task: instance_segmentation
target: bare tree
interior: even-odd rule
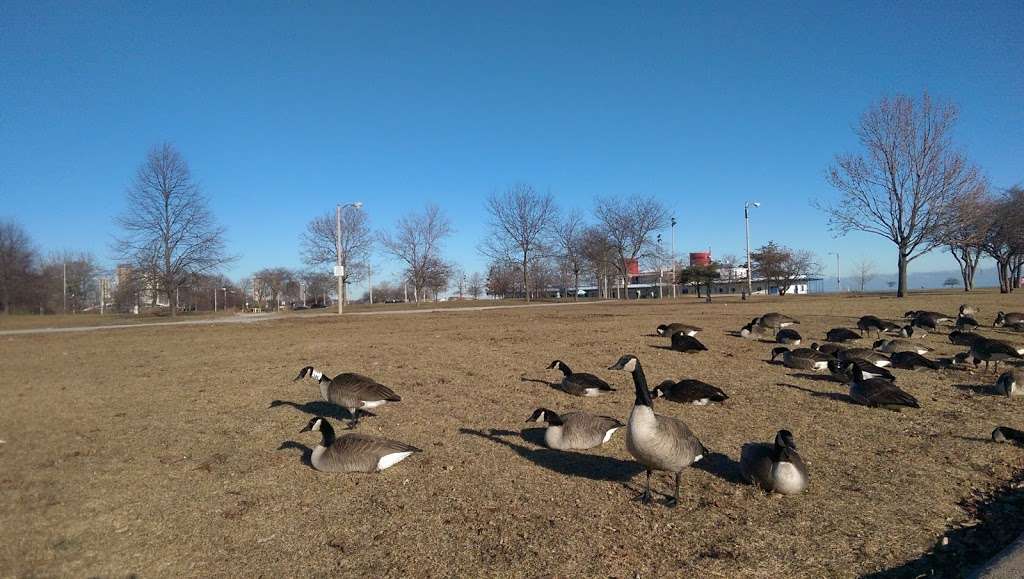
[[[372,249],[373,239],[366,213],[355,207],[346,207],[341,210],[340,221],[340,262],[338,258],[338,216],[336,211],[330,211],[310,221],[301,236],[301,254],[304,263],[311,267],[329,267],[340,263],[344,269],[342,293],[346,294],[348,290],[347,285],[361,280],[366,270],[366,262]],[[338,298],[344,301],[347,296],[343,295]]]
[[[299,278],[303,285],[307,303],[327,307],[327,295],[333,290],[337,280],[330,273],[314,269],[310,269],[299,274]]]
[[[419,302],[423,292],[436,276],[437,265],[443,262],[440,257],[442,241],[452,233],[452,228],[448,219],[436,205],[428,204],[422,213],[411,213],[401,218],[396,225],[394,234],[382,233],[380,237],[383,246],[387,252],[405,263],[407,277],[413,285],[415,301]]]
[[[514,294],[517,290],[517,283],[521,283],[521,279],[518,275],[514,267],[505,260],[495,260],[489,265],[486,290],[488,294],[500,299],[504,299],[507,295]]]
[[[268,296],[272,309],[276,310],[280,307],[283,297],[288,291],[290,286],[297,281],[298,277],[295,273],[286,268],[281,267],[265,268],[252,275],[263,283],[269,294]]]
[[[983,251],[995,260],[1001,293],[1009,293],[1019,285],[1013,276],[1019,277],[1020,258],[1024,255],[1024,189],[1016,186],[1010,188],[1002,197],[991,201],[985,212],[990,220],[983,245]]]
[[[831,229],[839,235],[860,231],[876,234],[892,241],[898,248],[899,297],[906,296],[908,264],[940,243],[938,234],[950,202],[977,186],[980,173],[953,147],[951,133],[958,115],[956,106],[946,103],[934,103],[926,92],[919,100],[901,95],[880,100],[865,112],[855,131],[866,153],[837,155],[835,162],[829,170],[829,181],[842,195],[836,205],[815,204],[828,214]]]
[[[793,250],[770,241],[767,245],[761,247],[750,253],[754,268],[754,274],[764,278],[769,285],[774,284],[778,289],[781,297],[788,293],[789,288],[806,279],[818,271],[820,267],[815,256],[812,252],[804,250]]]
[[[483,292],[485,287],[485,281],[482,275],[478,272],[474,272],[468,277],[466,290],[473,299],[478,299]]]
[[[115,220],[123,230],[123,235],[116,240],[115,249],[119,257],[143,271],[151,271],[161,290],[168,296],[173,317],[178,308],[176,291],[192,274],[213,272],[235,259],[226,252],[224,237],[225,229],[217,224],[198,185],[193,181],[187,163],[172,145],[166,143],[152,149],[138,170],[127,192],[127,209]]]
[[[853,264],[854,279],[857,279],[859,286],[859,291],[863,293],[867,284],[876,276],[874,262],[865,257]]]
[[[623,290],[623,298],[628,299],[629,274],[626,268],[628,262],[655,255],[657,249],[652,242],[651,236],[657,231],[664,228],[668,222],[668,212],[664,205],[653,197],[633,196],[627,199],[612,197],[597,198],[594,212],[615,255],[612,267],[620,274]]]
[[[938,233],[939,241],[946,247],[957,262],[960,268],[964,291],[968,292],[974,290],[974,280],[993,219],[990,213],[993,208],[993,204],[987,195],[987,183],[981,179],[977,186],[954,200],[949,206],[943,224]]]
[[[35,264],[37,257],[30,237],[20,224],[12,220],[1,220],[0,225],[0,298],[5,314],[11,314],[13,304],[17,301],[25,302],[29,299],[26,290],[33,281]]]
[[[42,282],[40,300],[48,312],[65,311],[64,297],[68,298],[66,311],[79,312],[92,303],[93,298],[98,299],[97,277],[100,272],[94,257],[87,252],[79,253],[64,251],[51,254],[44,261],[41,268]]]
[[[577,211],[572,211],[565,218],[558,222],[554,232],[559,248],[560,257],[566,271],[573,276],[573,297],[574,301],[578,300],[578,293],[580,276],[586,263],[585,250],[585,226],[582,215]]]
[[[529,279],[530,264],[536,257],[545,253],[557,219],[557,210],[551,193],[539,194],[530,185],[518,184],[501,194],[491,194],[486,203],[486,208],[490,218],[490,232],[480,248],[482,253],[493,259],[505,259],[513,263],[517,263],[521,271],[524,288],[530,288]],[[525,300],[530,301],[530,291],[525,291]]]

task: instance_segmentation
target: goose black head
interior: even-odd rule
[[[325,419],[320,416],[315,416],[309,420],[305,427],[300,430],[300,433],[308,432],[313,431],[320,431]]]
[[[991,437],[994,442],[1001,443],[1009,441],[1002,427],[996,427],[992,432]]]
[[[820,347],[821,347],[817,342],[813,342],[810,346],[811,349],[816,351],[820,351]]]
[[[292,381],[298,381],[304,378],[308,375],[315,380],[319,382],[324,380],[325,378],[324,374],[320,371],[311,366],[306,366],[301,369],[297,377]]]
[[[903,317],[906,318],[915,318],[918,312],[917,310],[912,310],[906,312]]]
[[[790,431],[785,429],[778,431],[775,440],[775,445],[778,447],[783,447],[791,449],[795,451],[797,448],[793,435]]]
[[[546,369],[557,369],[561,370],[565,365],[565,363],[560,360],[554,360],[548,365]]]
[[[657,326],[656,331],[658,335],[663,336],[664,336],[666,331],[668,327],[666,324],[661,324]]]
[[[771,356],[770,360],[773,361],[780,355],[791,351],[787,348],[781,346],[773,348],[771,352]]]
[[[545,422],[554,425],[562,424],[561,420],[557,413],[545,408],[537,408],[525,422]]]
[[[665,396],[665,390],[675,383],[671,380],[665,380],[660,384],[650,391],[651,398],[660,398]]]
[[[873,349],[877,349],[885,345],[885,344],[889,341],[884,339],[880,339],[876,341],[875,341],[872,346]]]
[[[610,370],[623,370],[627,372],[633,372],[636,370],[638,363],[638,359],[635,355],[627,354],[621,357],[617,362],[608,368]]]

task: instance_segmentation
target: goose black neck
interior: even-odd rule
[[[564,376],[569,376],[572,374],[572,370],[563,362],[564,363],[560,363],[558,367],[562,372]]]
[[[632,373],[633,378],[636,391],[636,396],[635,405],[640,405],[653,407],[653,404],[644,372],[640,363],[636,361],[636,365]]]
[[[322,436],[322,446],[327,447],[331,446],[336,438],[334,430],[330,423],[326,420],[321,420],[319,429],[320,429]]]
[[[564,424],[561,418],[558,414],[550,410],[545,413],[546,422],[551,426],[560,426]]]

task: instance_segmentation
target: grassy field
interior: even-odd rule
[[[863,313],[898,319],[909,308],[955,312],[963,293],[896,299],[880,297],[794,297],[708,304],[686,300],[400,316],[301,317],[248,325],[183,326],[0,338],[0,393],[0,576],[234,576],[243,575],[442,576],[594,576],[849,577],[901,568],[908,571],[952,528],[976,523],[964,502],[1008,483],[1021,469],[1024,450],[987,441],[996,423],[1023,428],[1022,402],[988,394],[994,376],[981,371],[897,372],[899,384],[921,400],[922,409],[897,413],[853,405],[843,385],[766,362],[771,345],[730,335],[754,315],[775,310],[798,317],[804,339],[821,341],[829,327],[852,324]],[[604,447],[581,453],[554,452],[535,445],[536,432],[523,422],[534,408],[579,409],[626,419],[634,400],[629,374],[604,370],[626,352],[639,355],[652,385],[667,377],[696,377],[724,388],[731,398],[722,406],[696,407],[657,402],[656,411],[683,419],[715,454],[685,473],[679,508],[646,507],[633,500],[644,484],[642,471],[625,450],[621,431]],[[309,363],[331,374],[357,370],[395,388],[404,401],[373,411],[357,428],[419,446],[425,451],[375,476],[317,473],[302,462],[318,436],[298,433],[314,412],[337,418],[345,413],[318,403],[313,383],[292,383],[299,368]],[[812,475],[810,489],[799,497],[766,496],[740,480],[736,463],[742,443],[768,440],[782,427],[792,429]],[[619,390],[600,398],[573,398],[533,380],[557,381],[559,374],[543,369],[553,358],[609,379]],[[691,356],[657,348],[668,341],[650,336],[656,324],[672,320],[697,324],[710,351]],[[997,310],[1024,311],[1024,295],[972,294],[989,325]],[[960,351],[941,334],[922,340],[945,356]],[[654,488],[670,493],[671,478],[657,475]],[[982,332],[1024,341],[990,328]]]

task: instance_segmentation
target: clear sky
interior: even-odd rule
[[[1024,2],[1003,2],[685,3],[567,2],[234,2],[206,3],[18,2],[0,1],[0,215],[20,220],[43,250],[85,249],[108,261],[113,216],[122,210],[125,186],[150,146],[166,140],[177,144],[201,182],[240,259],[228,273],[238,278],[264,266],[299,266],[298,237],[308,219],[340,202],[362,200],[374,227],[386,228],[402,213],[433,200],[449,214],[458,232],[447,244],[447,256],[470,271],[484,267],[476,248],[485,231],[484,196],[520,181],[554,193],[564,208],[590,209],[594,195],[645,193],[664,199],[678,217],[677,250],[740,254],[743,247],[742,203],[747,199],[763,202],[752,218],[752,245],[770,240],[819,252],[830,276],[836,267],[827,252],[840,251],[845,263],[866,255],[877,262],[881,272],[895,271],[895,252],[885,241],[862,233],[834,240],[809,200],[834,196],[823,175],[834,154],[857,148],[851,128],[866,107],[883,94],[928,92],[961,105],[957,141],[998,187],[1024,182]],[[915,261],[917,271],[956,267],[943,253]],[[398,267],[380,255],[381,272]]]

